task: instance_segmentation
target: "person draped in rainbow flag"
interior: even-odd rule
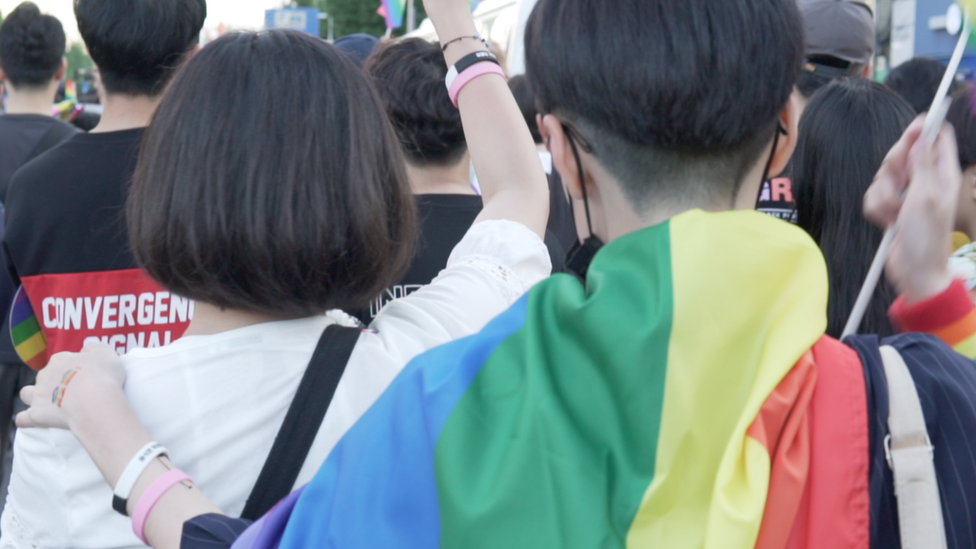
[[[858,548],[899,546],[896,501],[885,452],[888,393],[876,338],[863,335],[842,343],[825,336],[828,287],[824,259],[811,239],[798,228],[751,211],[761,181],[785,167],[796,141],[797,107],[789,98],[803,60],[802,29],[794,0],[538,0],[526,33],[528,76],[544,116],[541,124],[556,166],[573,195],[587,201],[593,236],[605,242],[582,281],[563,274],[542,282],[480,333],[423,354],[410,363],[366,414],[340,440],[315,478],[252,526],[217,514],[198,491],[169,491],[148,515],[145,533],[156,549],[182,547],[287,548],[548,548]],[[884,227],[900,219],[887,274],[904,295],[891,310],[894,322],[910,333],[887,341],[903,354],[918,389],[935,457],[949,547],[976,545],[976,362],[976,312],[963,286],[946,273],[947,245],[960,178],[952,129],[944,127],[932,146],[922,139],[918,121],[892,150],[865,201],[866,214]],[[24,396],[32,407],[18,418],[20,426],[71,427],[108,479],[118,479],[130,449],[151,440],[124,403],[118,367],[107,350],[94,346],[77,355],[58,355]],[[477,134],[516,115],[500,79],[486,75],[471,79],[458,99],[472,150],[496,146]],[[427,10],[443,40],[475,34],[466,0],[426,0]],[[449,65],[483,48],[477,40],[461,40],[444,50]],[[67,370],[78,370],[60,408],[47,402]],[[130,497],[156,496],[158,478],[143,479]]]

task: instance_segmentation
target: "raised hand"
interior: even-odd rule
[[[961,180],[955,135],[951,126],[944,125],[934,143],[930,144],[921,138],[922,118],[920,117],[908,129],[903,137],[892,149],[864,199],[865,216],[884,229],[890,227],[898,220],[897,231],[891,247],[887,263],[887,276],[911,303],[938,295],[948,287],[952,279],[948,271],[949,245]]]

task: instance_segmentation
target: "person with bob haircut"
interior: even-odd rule
[[[136,349],[124,356],[126,413],[112,416],[143,424],[213,502],[203,509],[249,515],[259,477],[286,467],[271,457],[309,373],[320,352],[333,362],[324,366],[337,383],[332,396],[310,393],[327,404],[321,424],[296,423],[315,438],[283,494],[309,481],[339,438],[364,413],[412,357],[437,345],[474,333],[550,272],[550,262],[543,242],[548,202],[546,181],[513,99],[494,93],[505,83],[480,81],[465,92],[480,95],[492,114],[461,110],[483,185],[485,205],[435,282],[385,308],[366,331],[340,310],[360,307],[395,281],[411,262],[416,234],[416,212],[399,142],[368,79],[341,51],[322,41],[290,30],[229,34],[209,44],[188,61],[165,93],[145,137],[126,210],[131,247],[140,267],[169,292],[195,300],[195,314],[185,337],[164,347]],[[113,490],[69,431],[27,429],[17,439],[11,494],[4,508],[1,547],[123,548],[141,546],[127,517],[113,511]],[[150,524],[145,532],[153,542],[178,544],[180,532],[163,532]],[[146,486],[136,484],[132,492],[118,497],[131,516]],[[308,90],[317,90],[316,101],[308,101]],[[348,361],[333,357],[345,351]]]
[[[797,148],[793,158],[794,180],[797,203],[797,224],[811,235],[823,252],[826,260],[830,292],[828,303],[828,336],[840,338],[882,238],[884,232],[864,218],[862,199],[878,171],[886,155],[915,117],[914,111],[902,98],[882,85],[865,79],[844,79],[830,84],[813,95],[800,121]],[[863,331],[887,337],[897,333],[886,313],[898,295],[894,288],[887,280],[881,279],[862,323]]]
[[[829,281],[823,255],[806,231],[753,210],[756,193],[766,174],[783,169],[797,140],[797,107],[790,99],[804,54],[795,0],[539,0],[526,27],[526,63],[554,161],[573,197],[588,196],[594,232],[604,243],[583,280],[560,274],[543,281],[478,333],[417,356],[339,442],[313,480],[232,541],[246,523],[219,513],[197,489],[172,487],[185,476],[156,461],[140,478],[153,509],[145,517],[149,543],[159,549],[202,547],[266,548],[375,547],[440,548],[855,548],[899,546],[897,506],[884,448],[900,461],[904,449],[935,458],[950,547],[973,546],[976,433],[976,364],[967,357],[976,328],[976,308],[947,271],[948,241],[960,179],[952,127],[941,127],[933,143],[920,138],[922,121],[914,122],[889,153],[865,199],[865,212],[883,228],[899,220],[887,273],[903,295],[891,311],[897,327],[940,332],[959,352],[929,333],[887,338],[908,364],[927,422],[927,439],[886,443],[888,394],[877,336],[852,337],[844,344],[826,335]],[[124,369],[106,348],[95,345],[78,354],[60,355],[24,394],[31,407],[17,418],[20,425],[71,428],[112,485],[150,434],[137,422],[123,391]],[[496,68],[487,65],[471,73],[458,98],[473,155],[502,137],[486,130],[519,118]],[[425,0],[425,7],[444,45],[447,65],[485,54],[466,0]],[[520,119],[519,154],[535,155]],[[61,405],[50,402],[52,392],[65,393]]]

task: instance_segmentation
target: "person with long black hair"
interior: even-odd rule
[[[830,84],[813,95],[802,117],[799,128],[799,138],[793,162],[798,224],[815,239],[826,257],[830,288],[827,335],[840,338],[884,232],[864,218],[862,200],[890,148],[897,142],[915,116],[912,108],[894,92],[880,84],[864,79],[843,79]],[[864,318],[864,331],[885,337],[897,333],[886,313],[899,294],[887,280],[881,280]]]

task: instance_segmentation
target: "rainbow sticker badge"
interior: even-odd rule
[[[47,343],[23,286],[21,286],[16,293],[10,314],[11,337],[15,349],[18,355],[27,365],[36,370],[42,369],[47,364]]]

